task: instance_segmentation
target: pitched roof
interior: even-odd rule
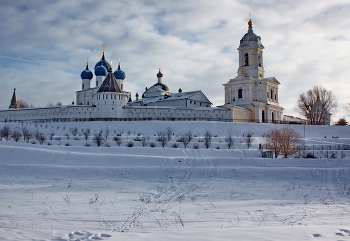
[[[120,93],[122,92],[120,87],[119,86],[117,81],[112,71],[110,69],[110,71],[101,85],[97,92],[97,93],[102,92],[116,92]]]
[[[158,96],[145,98],[134,101],[134,103],[141,102],[146,105],[150,103],[160,102],[164,102],[178,100],[187,99],[191,99],[195,94],[199,93],[203,95],[208,102],[208,103],[212,103],[206,98],[206,96],[199,90],[195,91],[183,92],[178,93],[174,93]]]

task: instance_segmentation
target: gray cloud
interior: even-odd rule
[[[90,59],[89,63],[91,71],[100,56],[102,43],[106,45],[106,58],[115,64],[120,56],[122,63],[122,68],[126,73],[125,88],[134,94],[155,83],[159,64],[161,65],[165,83],[175,92],[180,86],[184,91],[201,89],[216,106],[224,103],[224,92],[222,84],[237,75],[237,49],[240,39],[247,31],[248,12],[253,12],[254,31],[261,36],[265,47],[264,60],[266,76],[274,76],[280,80],[280,104],[286,109],[285,114],[296,114],[294,108],[298,95],[317,84],[322,85],[336,94],[340,105],[335,118],[345,116],[341,106],[348,102],[347,87],[347,79],[350,74],[348,49],[350,34],[347,30],[350,20],[347,16],[350,9],[348,1],[341,0],[331,1],[294,0],[284,1],[219,1],[197,0],[185,2],[172,0],[158,1],[140,0],[130,1],[122,0],[90,1],[2,1],[0,8],[0,79],[2,87],[0,91],[1,100],[0,109],[6,109],[9,104],[13,88],[17,88],[19,97],[37,106],[43,106],[50,102],[62,101],[65,105],[71,102],[81,85],[80,73],[85,67],[86,58]]]

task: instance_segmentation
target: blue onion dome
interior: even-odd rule
[[[104,65],[100,65],[96,67],[95,70],[95,75],[98,76],[107,76],[108,71],[107,71],[106,67],[102,66]]]
[[[88,65],[87,63],[86,68],[83,72],[82,70],[81,77],[81,79],[92,79],[93,77],[93,75],[91,71],[89,70]]]
[[[105,59],[105,58],[104,51],[102,57],[100,61],[96,63],[95,68],[95,70],[98,66],[102,65],[103,66],[108,70],[109,70],[111,66],[110,65]]]
[[[158,78],[162,78],[163,76],[163,75],[160,70],[159,68],[159,71],[157,75]]]
[[[120,69],[120,63],[118,64],[118,68],[114,73],[114,75],[116,79],[123,79],[124,81],[125,77],[125,72]]]

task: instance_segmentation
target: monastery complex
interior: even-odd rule
[[[19,109],[15,90],[8,110],[0,110],[0,121],[60,121],[131,120],[184,120],[242,122],[281,122],[283,118],[283,108],[279,106],[278,87],[280,83],[275,77],[265,77],[263,54],[264,47],[261,41],[261,37],[256,35],[253,31],[253,22],[249,20],[247,33],[241,38],[238,49],[239,58],[238,75],[224,84],[225,104],[214,108],[210,101],[201,90],[185,92],[180,89],[172,92],[162,80],[163,75],[160,69],[157,75],[157,82],[145,89],[142,95],[136,94],[136,99],[131,101],[131,93],[124,89],[125,74],[121,69],[120,61],[117,69],[113,72],[111,65],[106,61],[104,51],[100,60],[94,65],[94,74],[89,69],[88,63],[81,75],[81,90],[76,91],[76,101],[71,105]]]

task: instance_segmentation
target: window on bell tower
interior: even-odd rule
[[[241,99],[243,98],[243,91],[244,90],[240,89],[238,91],[238,98]]]
[[[244,56],[244,66],[249,66],[249,56],[247,52]]]

